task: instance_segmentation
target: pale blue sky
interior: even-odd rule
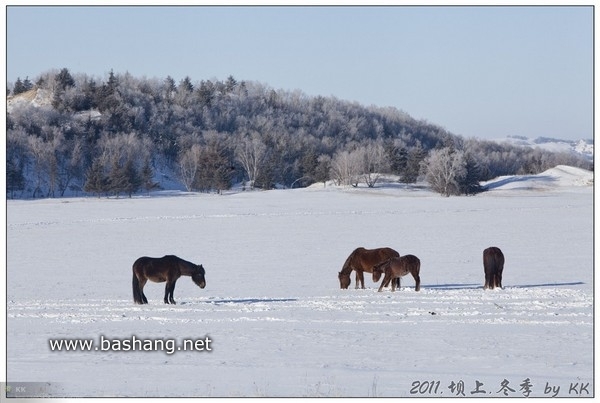
[[[539,136],[572,139],[593,138],[593,11],[592,7],[406,7],[275,7],[255,6],[233,7],[9,7],[7,11],[7,80],[12,83],[19,77],[32,79],[49,70],[66,67],[73,73],[84,73],[104,80],[111,69],[118,73],[128,72],[138,77],[174,78],[177,82],[188,75],[193,82],[214,78],[224,80],[231,74],[238,80],[258,81],[276,89],[299,90],[309,95],[333,96],[365,105],[392,106],[465,137],[500,138],[510,135]]]

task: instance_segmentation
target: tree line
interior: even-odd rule
[[[331,97],[308,96],[300,91],[276,90],[263,83],[237,80],[233,77],[194,82],[188,76],[178,82],[171,78],[136,78],[128,73],[115,74],[112,70],[104,79],[73,73],[64,68],[43,73],[33,81],[19,80],[6,92],[9,99],[29,94],[46,101],[14,103],[7,115],[7,193],[13,197],[58,197],[70,191],[101,195],[133,194],[158,188],[162,179],[176,181],[189,191],[223,191],[242,181],[249,187],[268,189],[275,186],[298,187],[331,180],[339,184],[376,186],[381,174],[396,174],[404,183],[414,183],[420,178],[427,180],[434,190],[446,195],[470,194],[480,190],[478,183],[501,175],[535,174],[561,163],[591,169],[591,162],[571,153],[556,153],[460,137],[424,120],[416,120],[401,110],[389,107],[365,106]]]

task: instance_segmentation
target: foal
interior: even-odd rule
[[[419,274],[420,270],[420,261],[415,255],[406,255],[401,257],[394,257],[380,264],[376,265],[373,269],[373,281],[375,282],[379,281],[382,273],[385,273],[384,278],[378,290],[380,292],[392,282],[392,291],[395,291],[396,286],[396,282],[391,280],[398,279],[398,287],[400,287],[400,278],[410,273],[411,273],[415,281],[415,291],[420,291],[420,278]]]

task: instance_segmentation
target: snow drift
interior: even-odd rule
[[[497,178],[482,184],[485,189],[490,190],[512,190],[519,189],[542,190],[555,190],[573,187],[588,186],[592,186],[594,182],[593,172],[574,167],[561,165],[536,175],[526,175],[506,176]]]

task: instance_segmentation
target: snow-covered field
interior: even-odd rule
[[[48,396],[126,396],[147,397],[180,396],[490,396],[564,396],[593,395],[593,190],[590,173],[563,167],[536,177],[500,178],[487,184],[493,190],[476,196],[445,198],[421,188],[389,184],[375,189],[314,186],[308,189],[242,192],[219,195],[172,193],[130,199],[80,198],[7,202],[7,382],[36,382]],[[403,277],[402,290],[377,292],[377,286],[367,274],[365,290],[354,289],[354,274],[350,290],[340,290],[337,274],[349,253],[356,247],[391,246],[402,254],[416,254],[421,260],[422,291],[415,293],[413,277]],[[175,289],[176,305],[163,305],[164,283],[147,283],[145,290],[150,304],[142,306],[132,303],[131,265],[139,255],[160,256],[171,253],[206,267],[206,289],[196,287],[188,276],[180,278]],[[503,290],[483,290],[482,250],[493,245],[500,247],[506,256]],[[51,351],[50,340],[93,340],[91,351]],[[157,340],[163,340],[164,351],[136,351],[148,347]],[[180,349],[186,339],[196,341],[200,352]],[[123,351],[134,336],[141,341]]]

